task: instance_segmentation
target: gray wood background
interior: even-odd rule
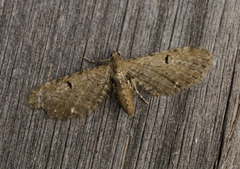
[[[236,169],[240,167],[240,106],[239,102],[240,84],[240,0],[123,0],[119,1],[111,0],[28,0],[24,1],[0,0],[0,131],[0,168],[107,168],[141,169],[152,168],[204,168],[232,168]],[[76,118],[68,120],[53,120],[45,118],[45,112],[41,109],[34,112],[25,105],[26,94],[35,87],[48,81],[80,70],[98,65],[85,61],[83,57],[96,60],[109,58],[113,49],[117,48],[120,54],[125,58],[129,58],[144,54],[184,46],[201,46],[211,51],[214,56],[213,65],[202,82],[195,86],[178,94],[166,97],[154,97],[141,93],[151,104],[145,104],[136,94],[134,98],[135,108],[135,117],[129,117],[118,106],[112,92],[99,108],[84,118]]]

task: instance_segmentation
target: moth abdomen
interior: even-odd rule
[[[125,112],[130,116],[133,116],[134,114],[134,110],[133,97],[132,88],[130,86],[128,81],[124,80],[123,81],[117,82],[115,82],[113,86],[114,86],[114,93],[118,103],[120,107],[122,107]]]

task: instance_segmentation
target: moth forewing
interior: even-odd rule
[[[67,118],[77,116],[83,116],[90,112],[90,111],[95,110],[102,101],[110,88],[110,66],[108,65],[101,66],[79,72],[48,82],[40,87],[38,87],[29,93],[27,100],[28,104],[34,109],[39,108],[43,108],[47,113],[48,117]]]
[[[210,66],[212,62],[212,54],[207,50],[203,48],[199,47],[184,47],[165,51],[152,53],[147,55],[143,55],[133,59],[126,60],[126,65],[132,75],[133,75],[137,85],[141,87],[141,89],[146,91],[155,96],[172,94],[184,89],[188,88],[193,85],[200,81],[206,73]]]

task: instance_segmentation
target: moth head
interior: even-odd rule
[[[120,57],[120,55],[115,48],[114,50],[113,48],[113,52],[111,56],[114,55],[119,55]]]
[[[113,54],[115,53],[119,53],[117,51],[117,49],[113,49]]]
[[[114,49],[112,54],[111,55],[111,59],[121,59],[121,57],[119,53],[118,53],[116,49]]]

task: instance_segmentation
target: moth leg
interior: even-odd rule
[[[110,61],[110,59],[102,60],[94,61],[89,59],[85,57],[84,58],[84,59],[90,62],[96,63],[97,62],[103,62]]]
[[[142,95],[138,92],[135,80],[132,78],[130,78],[130,81],[134,89],[134,93],[135,91],[139,96],[145,103],[149,104],[149,102],[144,99]]]

